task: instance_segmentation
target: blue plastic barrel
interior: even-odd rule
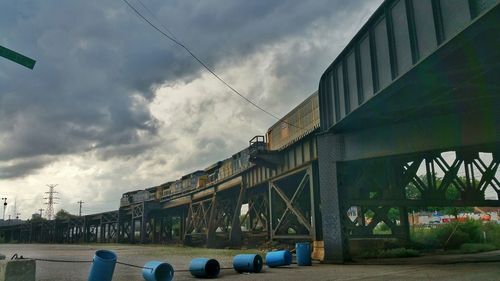
[[[240,273],[244,272],[257,273],[261,272],[263,265],[263,261],[261,256],[257,254],[239,254],[241,255],[236,255],[233,259],[233,267],[236,271]]]
[[[214,259],[202,258],[196,258],[190,261],[189,270],[191,274],[195,277],[206,278],[216,278],[219,274],[220,270],[220,266],[218,261]]]
[[[115,253],[111,251],[105,250],[99,250],[95,252],[95,253],[89,274],[88,281],[111,281],[112,279],[116,263],[117,257]]]
[[[269,252],[266,255],[266,264],[270,267],[274,267],[290,265],[292,261],[292,257],[291,253],[287,250],[283,250],[279,251],[275,251]]]
[[[302,243],[296,243],[296,250],[297,264],[300,266],[310,266],[311,264],[311,244],[308,242],[304,242]]]
[[[150,261],[145,264],[143,269],[142,272],[143,278],[147,281],[170,281],[172,280],[174,275],[174,271],[173,267],[169,264],[164,262],[158,261]]]

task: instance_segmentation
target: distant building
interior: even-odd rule
[[[0,226],[16,225],[21,224],[26,222],[20,219],[18,219],[4,220],[0,219]]]

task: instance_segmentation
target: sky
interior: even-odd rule
[[[74,214],[78,213],[78,201],[83,199],[83,214],[117,209],[121,194],[129,190],[142,189],[176,179],[194,170],[202,169],[243,149],[254,135],[264,134],[276,120],[253,107],[234,94],[207,72],[184,51],[146,24],[122,1],[4,1],[0,13],[0,44],[37,60],[35,68],[30,70],[0,57],[0,196],[9,198],[7,214],[14,214],[14,201],[21,218],[28,218],[42,208],[48,184],[57,184],[58,197],[56,211],[62,208]],[[322,73],[382,1],[365,0],[345,1],[317,0],[255,1],[215,0],[211,1],[185,0],[162,1],[156,0],[130,0],[131,4],[160,28],[166,28],[241,93],[277,116],[282,116],[315,91]]]
[[[182,49],[161,35],[143,21],[122,0],[46,1],[9,0],[3,2],[0,12],[0,44],[37,60],[35,68],[30,70],[0,57],[0,196],[9,198],[7,214],[21,213],[21,218],[28,218],[42,208],[48,184],[57,184],[58,198],[55,210],[62,208],[74,214],[79,213],[77,201],[84,200],[83,213],[87,214],[118,209],[121,193],[153,186],[176,179],[195,170],[202,169],[245,148],[253,136],[263,134],[277,121],[245,102],[207,72]],[[186,45],[231,85],[251,100],[278,116],[283,116],[317,89],[320,77],[323,72],[380,4],[382,0],[293,0],[271,1],[215,0],[210,1],[190,0],[128,0],[147,18]]]

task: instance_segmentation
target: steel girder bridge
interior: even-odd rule
[[[188,245],[219,247],[231,245],[236,247],[245,244],[261,244],[269,240],[278,240],[284,243],[300,240],[306,241],[317,240],[321,234],[317,230],[320,223],[318,197],[317,155],[314,134],[312,132],[281,152],[261,150],[255,153],[256,161],[273,161],[258,165],[254,165],[245,171],[215,185],[160,201],[156,200],[146,201],[121,208],[116,211],[47,221],[39,220],[0,228],[0,234],[6,241],[52,243],[85,243],[89,242],[102,243],[116,242],[121,243],[184,243]]]
[[[322,76],[319,88],[321,132],[318,138],[319,167],[323,226],[326,260],[342,262],[349,258],[349,244],[355,238],[375,238],[373,230],[380,222],[386,224],[394,237],[409,239],[408,208],[431,206],[500,206],[500,186],[498,174],[500,159],[500,83],[498,77],[500,69],[500,1],[401,0],[397,1],[385,1]],[[498,199],[489,199],[484,195],[488,188]],[[449,198],[451,188],[457,192],[459,198]],[[411,185],[414,192],[408,192]]]
[[[116,211],[52,221],[41,221],[0,228],[0,233],[7,241],[72,243],[79,242],[163,243],[174,242],[213,247],[278,241],[285,242],[324,240],[325,261],[343,262],[349,258],[349,248],[354,240],[381,237],[373,232],[376,226],[383,222],[391,231],[383,238],[409,239],[408,208],[432,206],[500,206],[500,184],[498,176],[500,137],[499,113],[500,103],[500,38],[500,8],[498,0],[391,0],[383,3],[321,77],[318,93],[311,96],[269,130],[267,136],[251,139],[249,148],[252,165],[224,179],[195,190],[131,204]],[[497,195],[497,199],[485,198],[486,189]],[[452,188],[459,196],[451,199],[447,194]]]
[[[232,246],[237,247],[243,244],[262,244],[272,239],[285,243],[317,240],[321,237],[319,201],[318,168],[316,137],[319,127],[319,113],[318,94],[314,93],[284,118],[289,126],[284,126],[281,122],[273,126],[268,133],[268,137],[258,136],[251,140],[249,146],[250,165],[244,169],[229,176],[196,189],[161,197],[148,198],[123,206],[116,211],[48,221],[44,220],[32,221],[23,224],[0,227],[0,233],[7,241],[53,243],[117,242],[122,243],[182,243],[190,245],[215,247]]]

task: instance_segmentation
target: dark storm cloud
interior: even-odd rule
[[[94,150],[102,152],[101,158],[133,157],[152,148],[157,140],[158,129],[161,125],[151,113],[148,106],[159,85],[193,80],[200,75],[201,68],[181,49],[162,37],[143,22],[121,1],[5,1],[0,12],[0,45],[14,49],[38,60],[33,72],[0,58],[0,161],[12,163],[0,173],[0,179],[22,176],[49,163],[47,156],[74,154]],[[175,35],[210,65],[216,68],[228,63],[236,63],[257,52],[264,46],[295,36],[319,21],[330,25],[339,10],[353,11],[359,5],[367,5],[361,1],[304,1],[300,0],[280,1],[237,1],[231,0],[209,1],[144,1],[161,21],[174,31]],[[201,139],[196,143],[204,157],[216,157],[224,147],[223,143],[216,149],[207,149],[211,143],[224,142],[220,140]],[[300,65],[325,63],[321,61],[308,61],[309,56],[300,49],[283,51],[283,57],[296,56]],[[202,108],[195,101],[185,110],[208,115],[212,101],[208,98]],[[291,66],[289,60],[278,61],[273,70],[277,76]],[[195,134],[202,122],[181,126],[191,134]],[[258,88],[245,92],[251,99],[261,94]],[[135,1],[130,1],[147,16],[148,12]],[[291,75],[288,81],[310,78]],[[35,160],[31,162],[21,162],[28,157]],[[277,97],[269,105],[278,104]],[[297,98],[288,101],[296,102]]]
[[[51,159],[44,157],[38,157],[34,159],[20,159],[13,162],[15,163],[9,163],[5,164],[5,163],[0,164],[0,178],[5,179],[15,178],[24,176],[31,172],[39,169],[50,163]]]

